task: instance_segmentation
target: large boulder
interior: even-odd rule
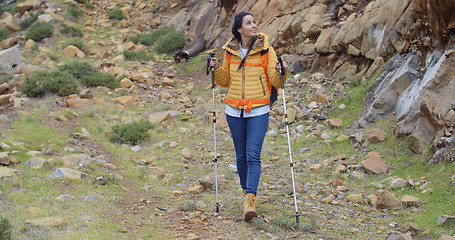
[[[19,49],[15,46],[12,47],[1,51],[0,52],[0,74],[9,74],[17,72],[21,69],[23,64],[21,60],[21,57]]]

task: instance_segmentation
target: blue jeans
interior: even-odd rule
[[[261,159],[260,161],[261,150],[267,129],[268,129],[269,115],[268,113],[262,115],[248,118],[244,118],[242,113],[239,118],[226,115],[226,119],[231,132],[236,154],[237,169],[242,189],[246,190],[246,193],[252,193],[256,196],[261,172]]]

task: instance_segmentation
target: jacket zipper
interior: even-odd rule
[[[260,82],[263,92],[264,97],[266,94],[264,85],[262,81],[262,79],[260,76]]]
[[[242,66],[242,99],[245,99],[245,66]]]

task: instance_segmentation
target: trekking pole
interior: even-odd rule
[[[281,67],[280,72],[280,76],[282,93],[284,110],[285,117],[285,121],[287,137],[288,146],[289,152],[290,163],[292,182],[294,199],[295,211],[296,223],[299,223],[299,218],[300,214],[298,212],[296,194],[294,177],[293,164],[291,148],[289,130],[288,115],[287,117],[286,103],[284,91],[283,74],[284,76],[284,67],[281,56],[277,53],[277,57]]]
[[[214,151],[215,155],[213,160],[212,160],[215,164],[215,178],[216,198],[216,203],[215,205],[216,209],[216,213],[219,213],[219,208],[220,206],[218,196],[218,187],[217,166],[217,157],[216,136],[216,118],[215,97],[215,90],[214,71],[214,67],[210,65],[210,60],[215,56],[215,52],[211,52],[207,60],[207,67],[206,72],[207,76],[211,71],[212,79],[212,86],[213,106],[213,123],[214,143]]]

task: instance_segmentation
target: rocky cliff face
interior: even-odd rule
[[[364,127],[388,114],[395,114],[397,121],[396,136],[410,135],[415,152],[419,152],[431,145],[434,151],[453,142],[455,98],[450,94],[454,89],[455,76],[453,70],[448,66],[453,66],[454,56],[453,52],[455,36],[455,2],[445,0],[430,1],[426,0],[339,0],[334,1],[322,0],[267,0],[249,1],[245,0],[227,1],[199,1],[191,0],[186,2],[186,6],[169,21],[180,30],[186,32],[193,38],[207,40],[206,48],[219,48],[231,37],[230,28],[233,16],[240,11],[250,11],[259,23],[258,29],[269,35],[272,44],[278,52],[283,54],[294,72],[305,70],[330,74],[334,80],[347,80],[371,78],[379,69],[386,69],[376,81],[366,99],[359,126]],[[389,58],[389,63],[384,65]]]

